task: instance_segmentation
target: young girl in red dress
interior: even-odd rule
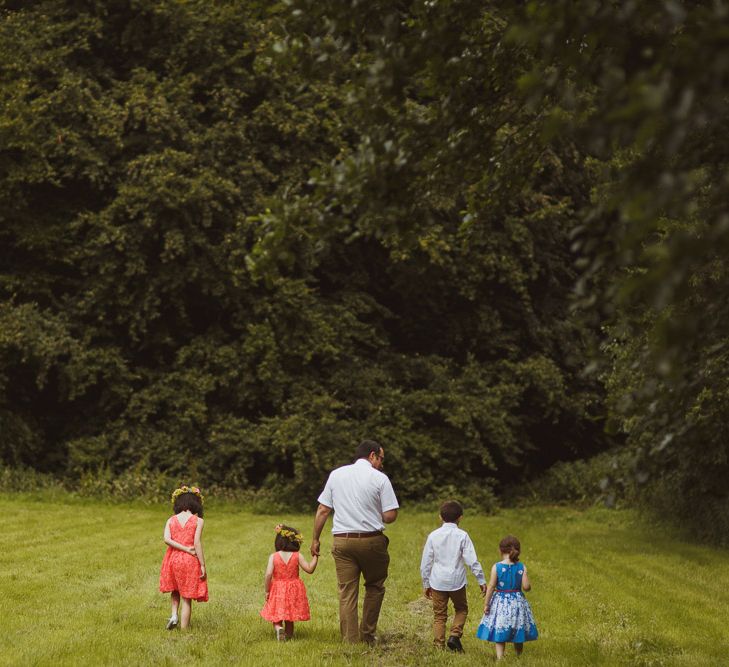
[[[208,600],[207,578],[202,540],[203,523],[203,497],[198,487],[181,486],[172,493],[173,510],[175,514],[167,520],[164,530],[164,542],[169,546],[162,562],[160,577],[160,592],[171,593],[171,616],[166,626],[169,631],[181,624],[181,629],[188,629],[190,622],[192,600],[203,602]],[[178,609],[181,603],[182,609],[178,620]]]
[[[295,528],[280,524],[275,527],[276,535],[274,546],[276,550],[269,558],[265,576],[266,603],[260,613],[263,618],[273,623],[277,641],[285,641],[293,637],[295,621],[310,620],[310,610],[305,586],[299,575],[299,568],[310,574],[316,570],[319,556],[314,555],[310,563],[305,560],[299,552],[303,537]]]

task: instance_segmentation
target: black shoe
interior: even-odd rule
[[[462,653],[464,652],[460,638],[456,636],[450,636],[447,641],[446,645],[449,650]]]

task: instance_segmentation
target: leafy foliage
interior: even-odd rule
[[[310,498],[330,468],[347,460],[357,439],[370,436],[385,443],[401,495],[412,498],[472,485],[474,498],[492,487],[487,477],[508,480],[602,446],[598,384],[580,378],[589,333],[569,316],[568,292],[575,277],[566,241],[585,187],[581,159],[569,143],[548,145],[537,137],[538,115],[521,106],[517,79],[529,64],[529,53],[505,42],[505,17],[475,3],[394,8],[374,3],[345,11],[336,2],[293,6],[227,2],[114,2],[47,0],[4,8],[0,28],[1,81],[0,225],[0,390],[0,453],[5,461],[81,476],[100,467],[112,473],[140,467],[241,488],[260,485],[291,498]],[[454,16],[469,29],[451,31]]]
[[[581,301],[598,315],[607,316],[604,349],[607,359],[604,375],[608,388],[612,430],[623,433],[641,462],[636,479],[653,505],[707,537],[725,539],[729,532],[726,520],[729,498],[724,481],[729,470],[726,442],[725,411],[729,309],[721,289],[726,273],[729,227],[727,213],[727,158],[722,146],[726,128],[725,100],[729,73],[725,27],[727,9],[721,3],[668,1],[660,3],[584,4],[531,2],[528,6],[530,20],[515,31],[514,38],[529,44],[540,55],[528,78],[527,91],[531,99],[590,155],[597,179],[591,202],[582,211],[583,224],[574,232],[586,268],[577,286]]]

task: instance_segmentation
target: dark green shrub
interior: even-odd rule
[[[586,505],[602,502],[610,506],[635,499],[636,486],[635,475],[632,466],[633,457],[626,450],[613,450],[588,459],[557,463],[540,476],[512,490],[508,495],[517,502],[555,503]]]
[[[4,466],[0,464],[0,492],[7,493],[19,493],[43,491],[60,491],[64,490],[64,485],[57,479],[51,475],[40,473],[32,468],[24,467],[14,467]]]

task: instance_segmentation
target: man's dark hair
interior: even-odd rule
[[[379,454],[379,453],[382,448],[380,444],[373,440],[363,440],[357,447],[355,453],[355,461],[362,458],[367,459],[371,453]]]
[[[463,516],[463,509],[460,503],[456,501],[445,501],[440,508],[440,515],[444,522],[453,523],[459,518]]]

